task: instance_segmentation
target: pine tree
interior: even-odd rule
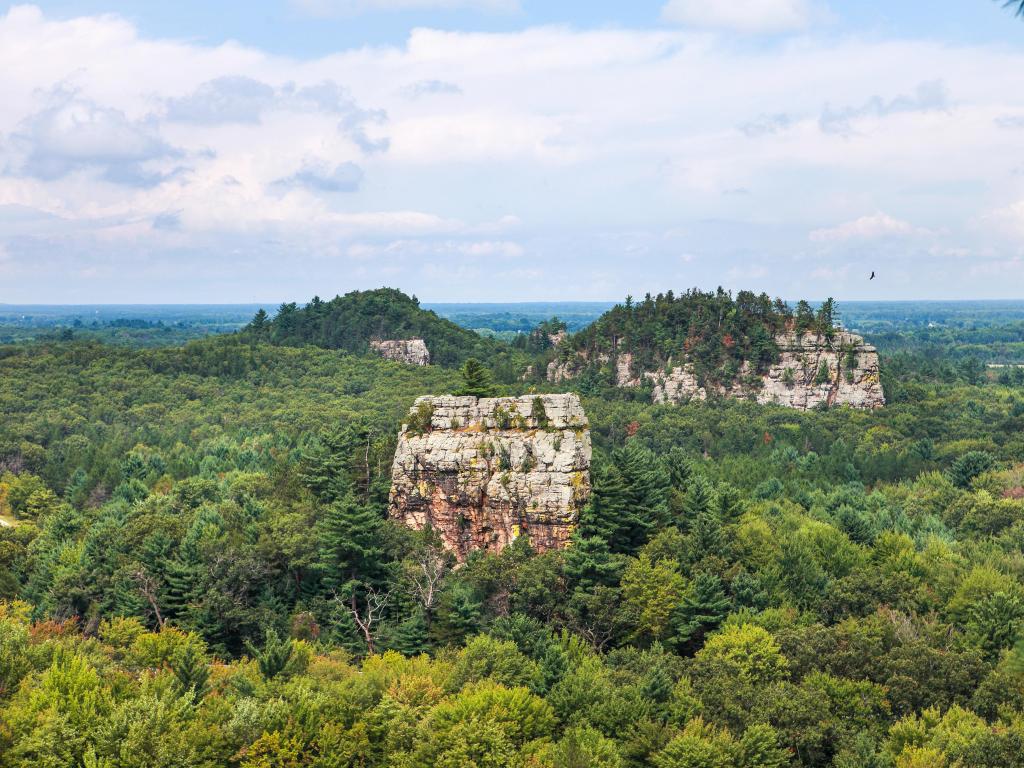
[[[261,307],[254,316],[248,327],[253,333],[259,336],[263,336],[268,329],[269,319],[268,313]]]
[[[361,497],[366,498],[366,491],[370,481],[365,468],[359,459],[366,455],[371,438],[368,428],[358,423],[351,423],[339,428],[322,432],[303,452],[300,459],[299,479],[323,503],[330,503],[340,499],[358,485],[363,492]]]
[[[173,662],[173,669],[179,692],[184,696],[188,696],[192,702],[197,703],[209,692],[209,666],[203,654],[192,641],[182,646],[175,655]]]
[[[258,649],[250,640],[245,640],[245,647],[256,662],[264,679],[270,680],[284,672],[294,651],[294,642],[289,638],[281,638],[274,629],[268,628],[265,634],[264,646]]]
[[[671,488],[682,493],[686,492],[694,473],[693,473],[687,453],[677,446],[673,446],[670,450],[665,461],[668,473]]]
[[[594,474],[593,492],[586,506],[581,513],[580,526],[580,535],[586,539],[597,538],[607,543],[611,550],[620,552],[629,550],[628,542],[623,539],[628,535],[627,504],[625,484],[617,467],[613,465],[598,469]]]
[[[494,390],[489,371],[475,358],[467,358],[460,371],[462,379],[462,386],[456,393],[457,395],[481,397],[490,397],[494,395]]]
[[[443,595],[438,613],[437,621],[433,623],[432,628],[441,643],[460,643],[467,637],[479,631],[481,625],[482,605],[470,586],[456,581]]]
[[[669,484],[667,472],[653,454],[636,443],[631,442],[612,454],[612,464],[597,476],[591,500],[582,516],[581,532],[586,536],[599,536],[605,540],[612,552],[634,554],[647,540],[651,532],[666,524],[669,516]]]
[[[695,650],[702,644],[705,633],[717,627],[729,613],[732,604],[724,591],[721,581],[717,575],[703,571],[696,574],[688,592],[673,617],[673,625],[675,629],[674,643],[686,653]]]
[[[711,512],[716,509],[717,505],[715,490],[711,482],[701,475],[697,474],[692,477],[688,488],[682,500],[681,509],[682,516],[677,522],[681,530],[689,531],[698,518]]]
[[[423,610],[417,609],[408,617],[396,626],[389,634],[387,647],[397,651],[406,656],[412,656],[429,651],[428,630],[427,622]]]
[[[564,572],[571,587],[588,590],[598,585],[614,586],[618,582],[621,571],[621,561],[612,554],[606,541],[598,536],[584,537],[577,532],[572,539],[571,545],[564,553]]]
[[[386,552],[382,518],[372,507],[358,503],[349,493],[343,498],[329,505],[320,524],[320,539],[319,568],[323,575],[323,582],[329,588],[340,591],[352,582],[357,581],[377,585],[386,577],[385,559]]]
[[[177,556],[167,561],[164,571],[165,590],[163,610],[165,619],[182,619],[187,616],[198,594],[200,594],[201,568],[198,558],[188,551],[180,551]]]

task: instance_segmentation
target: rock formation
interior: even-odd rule
[[[771,403],[806,410],[821,404],[840,405],[869,409],[881,407],[885,402],[880,380],[877,351],[859,336],[839,331],[831,339],[814,334],[787,333],[776,337],[780,358],[764,374],[751,381],[751,369],[745,363],[731,388],[718,385],[710,387],[702,386],[689,362],[679,366],[670,363],[665,369],[634,375],[631,355],[623,352],[615,360],[615,378],[618,386],[637,387],[643,382],[650,382],[654,402],[684,403],[694,399],[706,400],[710,394],[754,400],[763,404]],[[576,376],[587,361],[556,361],[548,365],[548,380],[559,382]],[[611,358],[603,357],[601,363],[609,362]]]
[[[400,435],[392,469],[390,516],[417,530],[430,525],[461,562],[474,550],[500,551],[519,536],[526,536],[536,552],[565,546],[577,522],[579,511],[589,496],[591,448],[588,422],[576,394],[556,394],[507,398],[487,398],[444,396],[418,398]]]
[[[430,356],[429,351],[423,339],[376,340],[370,340],[370,347],[383,358],[418,366],[427,366],[430,362]]]

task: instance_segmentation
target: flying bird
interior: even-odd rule
[[[874,280],[876,276],[874,271],[872,271],[869,280]]]

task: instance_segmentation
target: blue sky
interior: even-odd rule
[[[151,3],[70,1],[0,6],[0,250],[0,302],[214,302],[295,300],[387,284],[435,301],[605,299],[694,286],[748,288],[792,297],[885,298],[1024,298],[1024,22],[988,0],[882,1],[794,0],[660,0],[652,2],[534,2],[530,0],[305,0]]]
[[[329,0],[258,0],[254,2],[183,0],[174,3],[108,2],[92,0],[65,0],[38,4],[47,14],[60,19],[114,12],[133,22],[144,36],[186,39],[212,46],[231,40],[276,53],[303,58],[321,56],[345,48],[384,44],[401,45],[414,27],[433,27],[468,31],[511,32],[539,25],[568,25],[576,28],[617,27],[646,29],[669,24],[662,16],[664,0],[534,0],[482,2],[333,2]],[[1021,31],[1010,24],[996,2],[985,5],[986,0],[903,0],[860,0],[831,4],[828,33],[841,35],[853,33],[876,36],[933,37],[958,42],[1020,44]]]

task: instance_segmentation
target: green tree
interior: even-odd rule
[[[612,586],[618,583],[622,568],[621,558],[612,554],[606,541],[598,536],[585,537],[577,531],[573,535],[571,543],[564,556],[564,572],[571,588],[587,590],[599,585]]]
[[[967,488],[975,477],[990,469],[995,462],[994,457],[986,451],[969,451],[956,459],[950,468],[949,475],[954,485],[960,488]]]
[[[196,643],[190,641],[179,648],[172,662],[174,674],[177,681],[180,693],[191,701],[198,702],[209,692],[209,666],[203,653]]]
[[[259,648],[249,641],[246,641],[245,646],[252,658],[256,661],[262,676],[267,680],[272,680],[286,670],[295,650],[295,643],[289,638],[281,638],[275,630],[268,628],[265,633],[263,647]]]
[[[673,642],[684,651],[694,650],[701,645],[705,634],[718,626],[728,614],[731,607],[731,602],[725,593],[720,578],[716,575],[702,570],[696,574],[689,585],[680,605],[672,617],[674,632]]]
[[[490,373],[480,361],[475,358],[467,358],[459,372],[463,382],[456,392],[457,395],[481,397],[491,397],[495,394]]]

